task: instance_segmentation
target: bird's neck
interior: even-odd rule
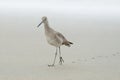
[[[49,31],[50,27],[49,28],[49,24],[47,20],[44,22],[44,25],[45,31]]]

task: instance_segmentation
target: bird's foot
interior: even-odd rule
[[[59,65],[60,64],[61,66],[63,62],[64,64],[64,61],[62,57],[60,57]]]
[[[53,63],[52,65],[48,65],[48,67],[54,67],[55,65]]]

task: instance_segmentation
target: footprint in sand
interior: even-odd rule
[[[120,52],[115,53],[119,55],[120,53]]]
[[[78,62],[87,62],[87,59],[77,59]],[[73,61],[72,63],[77,63]]]
[[[94,57],[90,58],[94,60],[96,58]]]
[[[74,61],[72,61],[72,63],[77,63]]]
[[[112,56],[116,56],[116,54],[112,54]]]

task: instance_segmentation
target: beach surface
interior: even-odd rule
[[[109,7],[97,5],[93,5],[93,7],[88,7],[90,6],[85,5],[81,7],[77,3],[66,5],[69,7],[65,7],[66,1],[61,8],[59,4],[63,4],[61,3],[52,5],[50,2],[51,7],[44,7],[45,2],[39,4],[42,5],[36,5],[37,3],[11,3],[7,3],[3,2],[5,3],[1,5],[0,10],[1,10],[0,17],[0,80],[120,80],[120,21],[120,10],[118,9],[120,6],[115,7],[113,6]],[[55,53],[55,48],[47,43],[46,38],[44,34],[44,28],[42,24],[38,29],[37,26],[41,20],[42,16],[47,16],[50,26],[57,31],[61,32],[67,39],[74,43],[71,47],[61,46],[61,51],[64,61],[63,65],[59,65],[59,57],[57,57],[55,67],[48,67],[49,64],[52,64]],[[27,7],[24,5],[28,5]]]

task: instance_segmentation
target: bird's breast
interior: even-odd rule
[[[53,34],[48,34],[50,35],[47,34],[46,36],[47,42],[51,45],[58,47],[62,45],[62,40],[58,38]]]

